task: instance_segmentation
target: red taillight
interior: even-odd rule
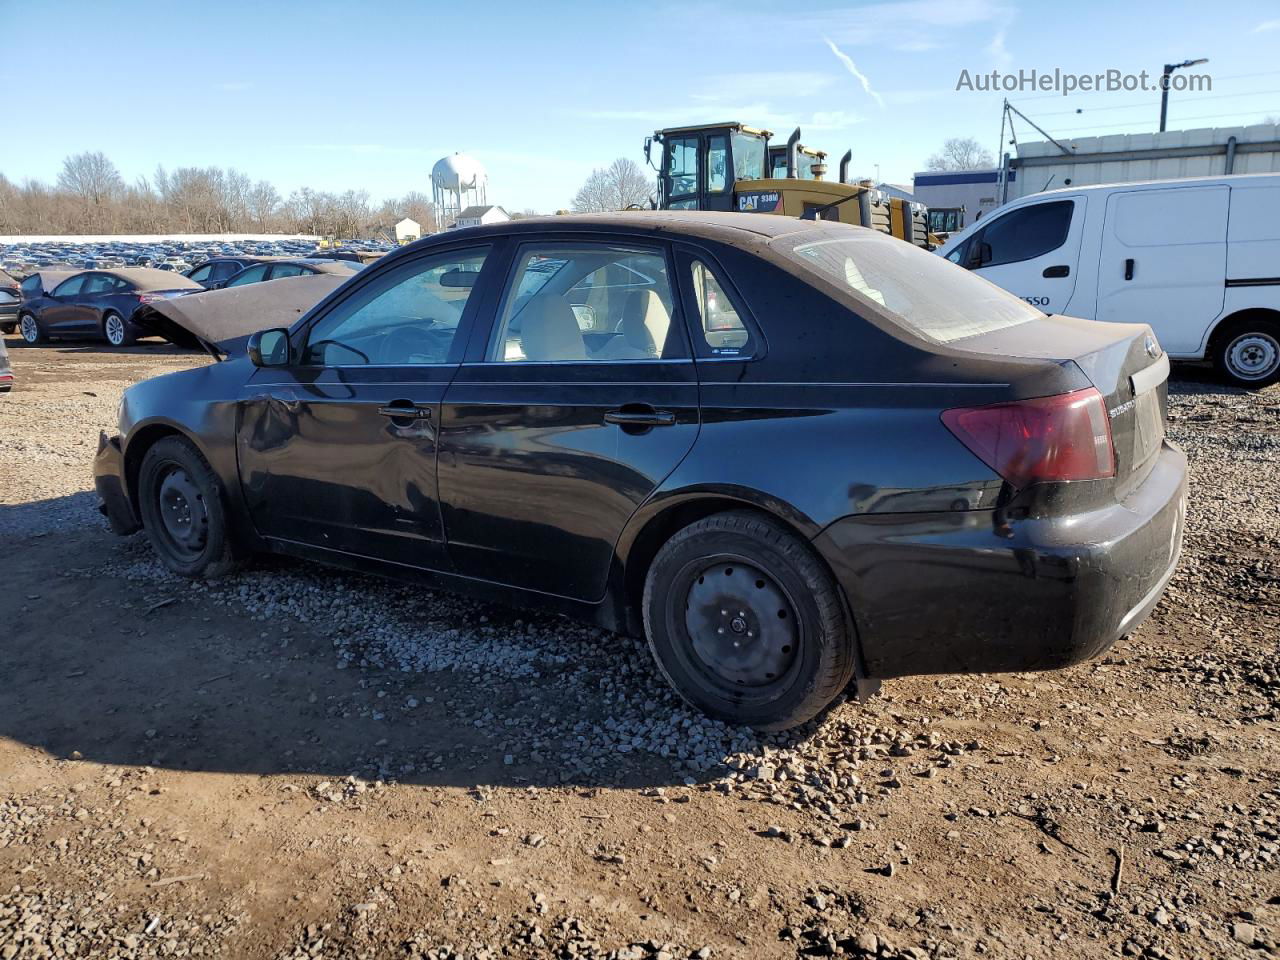
[[[1108,414],[1101,394],[1092,387],[1066,394],[979,407],[950,409],[940,415],[945,425],[970,451],[1018,489],[1036,482],[1102,479],[1115,475],[1115,455]]]

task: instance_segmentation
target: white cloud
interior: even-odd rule
[[[1002,68],[1006,68],[1012,63],[1013,57],[1006,47],[1007,26],[1001,26],[997,31],[984,51],[994,64]]]
[[[1280,30],[1280,18],[1259,23],[1252,32],[1255,34]]]
[[[885,108],[885,102],[881,95],[873,89],[869,80],[857,67],[853,60],[846,54],[829,38],[824,38],[824,40],[834,54],[844,65],[850,74],[854,76],[860,83],[864,91],[876,101],[881,108]]]

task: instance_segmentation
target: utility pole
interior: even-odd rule
[[[1160,82],[1161,96],[1161,101],[1159,125],[1159,132],[1166,132],[1168,97],[1171,75],[1175,70],[1207,63],[1207,57],[1191,60],[1186,60],[1177,64],[1165,64]]]

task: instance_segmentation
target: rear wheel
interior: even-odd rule
[[[1280,322],[1259,317],[1233,321],[1215,336],[1213,358],[1219,373],[1230,382],[1239,386],[1257,389],[1280,381]]]
[[[751,513],[733,512],[711,516],[679,531],[660,551],[648,572],[644,594],[645,626],[652,652],[667,680],[686,701],[714,718],[767,730],[782,730],[807,721],[827,707],[849,682],[854,670],[854,641],[836,586],[828,570],[810,547],[773,520]]]
[[[145,454],[138,477],[139,506],[144,528],[161,561],[171,570],[183,576],[214,578],[230,572],[237,566],[231,543],[220,482],[199,451],[183,437],[166,437],[153,445]]]
[[[46,335],[42,326],[33,315],[27,313],[20,316],[19,321],[19,330],[24,341],[29,345],[36,345],[46,341]]]
[[[135,340],[123,318],[116,312],[108,312],[103,317],[102,326],[103,334],[108,343],[114,347],[121,347],[131,345]]]

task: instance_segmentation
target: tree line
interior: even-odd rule
[[[58,235],[64,234],[271,233],[299,233],[350,238],[368,236],[407,217],[417,221],[426,233],[436,230],[435,206],[427,195],[415,191],[374,205],[367,190],[352,190],[336,193],[300,188],[283,197],[271,182],[253,179],[235,169],[184,167],[168,170],[158,166],[153,176],[126,182],[110,159],[98,151],[67,156],[53,185],[33,179],[16,184],[0,172],[0,234]]]

